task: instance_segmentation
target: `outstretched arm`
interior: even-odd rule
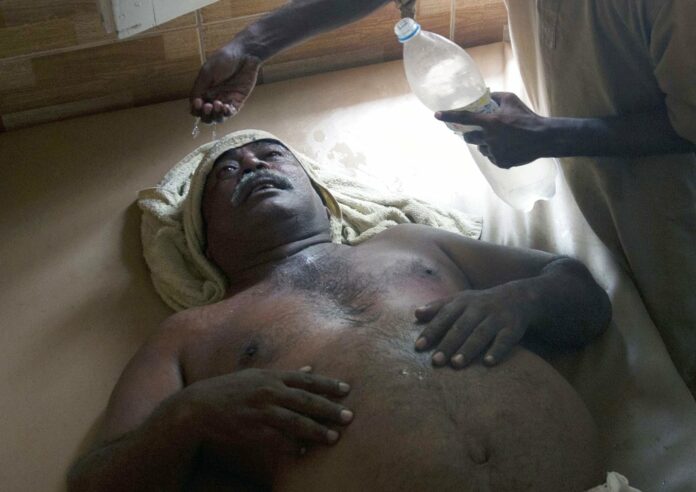
[[[201,69],[190,96],[191,113],[202,118],[204,122],[218,121],[239,111],[255,86],[259,67],[269,58],[290,47],[317,35],[357,20],[369,14],[390,0],[295,0],[274,11],[248,26],[226,45],[211,56]]]
[[[501,246],[422,226],[409,226],[420,228],[419,232],[434,244],[469,281],[471,288],[448,298],[435,301],[418,309],[415,314],[418,320],[427,324],[416,344],[417,350],[434,350],[433,361],[437,366],[450,363],[455,367],[464,367],[481,354],[485,352],[484,362],[491,364],[498,363],[525,335],[557,349],[582,347],[598,335],[607,327],[611,317],[611,305],[606,293],[595,281],[585,266],[579,261],[534,250]]]

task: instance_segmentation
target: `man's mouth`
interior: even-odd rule
[[[252,175],[240,181],[233,194],[232,199],[233,205],[238,206],[247,200],[251,195],[264,190],[272,189],[285,190],[294,188],[291,183],[285,176],[266,171],[259,171],[257,175]]]
[[[250,194],[252,194],[258,191],[264,190],[267,189],[276,189],[278,188],[274,185],[270,183],[261,183],[260,185],[254,186]]]

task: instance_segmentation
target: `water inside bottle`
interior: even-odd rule
[[[459,109],[467,106],[479,99],[485,93],[486,88],[481,86],[479,77],[471,72],[466,62],[460,59],[446,59],[438,63],[429,69],[419,84],[428,89],[417,92],[427,106],[436,110],[444,110]]]

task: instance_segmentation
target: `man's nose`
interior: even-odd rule
[[[243,174],[245,174],[263,169],[269,169],[270,167],[268,163],[263,160],[259,159],[253,154],[248,154],[243,157],[240,163],[240,169]]]

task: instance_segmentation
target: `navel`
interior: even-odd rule
[[[254,339],[247,342],[243,344],[239,360],[239,364],[243,366],[252,364],[256,361],[259,351],[260,347],[260,343]]]

